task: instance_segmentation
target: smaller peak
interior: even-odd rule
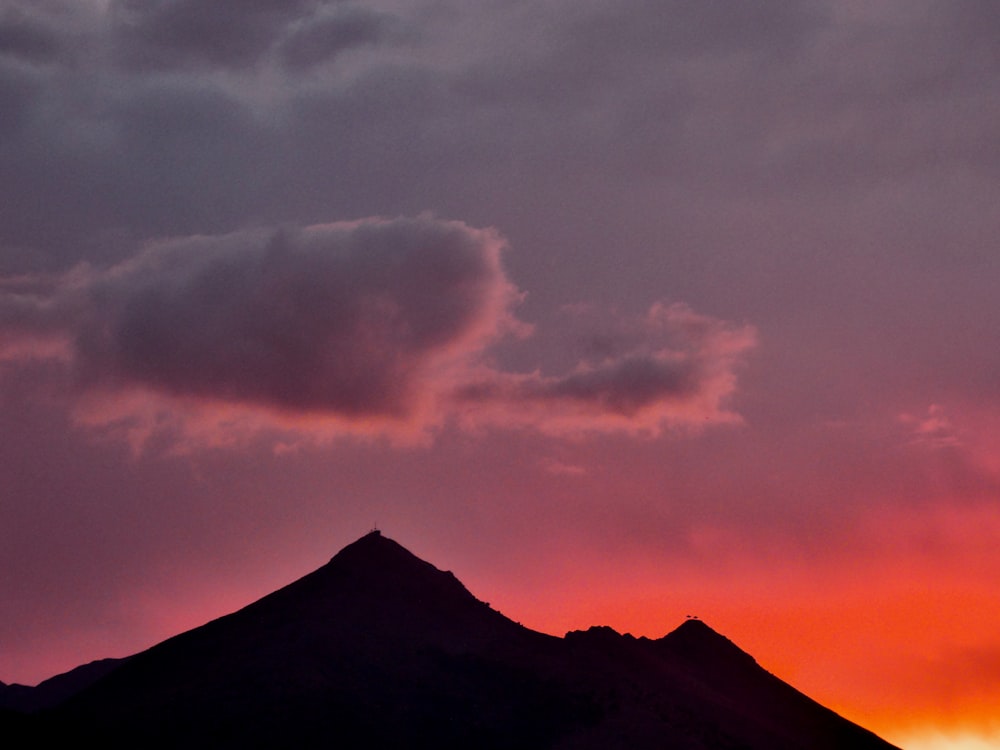
[[[590,626],[587,630],[575,630],[567,632],[565,637],[570,638],[587,637],[619,638],[623,636],[612,627],[603,625]]]
[[[638,641],[631,633],[620,633],[610,626],[600,625],[602,626],[592,626],[585,630],[578,630],[570,631],[565,634],[564,639],[567,643],[579,644],[602,647],[619,647],[623,644],[631,644]]]

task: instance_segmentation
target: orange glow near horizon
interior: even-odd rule
[[[673,587],[660,606],[649,593],[655,583],[643,592],[631,590],[602,592],[600,605],[580,603],[584,614],[572,618],[569,605],[550,627],[544,617],[524,616],[524,623],[552,633],[597,624],[609,624],[622,632],[658,638],[683,622],[682,600],[688,609],[757,658],[760,664],[819,702],[889,739],[914,735],[928,727],[967,731],[978,734],[989,730],[1000,701],[1000,671],[997,664],[976,664],[971,660],[977,651],[1000,653],[1000,640],[989,624],[1000,616],[1000,605],[989,592],[910,591],[894,597],[888,584],[881,596],[871,589],[843,590],[825,598],[793,595],[755,604],[728,601],[723,588],[705,581],[703,588],[692,584],[685,594]],[[950,614],[954,610],[978,612],[974,623]],[[956,666],[956,657],[965,649],[969,660]],[[570,618],[576,621],[568,627],[562,627]]]
[[[904,741],[927,749],[997,747],[986,743],[997,736],[996,714],[1000,701],[1000,603],[995,590],[995,572],[1000,570],[1000,550],[987,544],[1000,528],[1000,512],[986,508],[961,510],[932,508],[908,518],[873,517],[871,533],[895,540],[899,548],[885,554],[809,566],[773,562],[736,561],[710,572],[695,566],[636,566],[636,560],[582,564],[562,578],[560,586],[527,592],[505,589],[501,609],[527,626],[557,635],[598,624],[610,625],[619,631],[656,638],[677,627],[689,613],[699,617],[755,657],[762,666],[821,703],[909,750]],[[947,548],[961,551],[948,559],[916,545],[928,529],[949,537]]]
[[[996,706],[1000,705],[1000,602],[994,590],[1000,552],[991,542],[1000,534],[1000,511],[984,505],[959,508],[933,505],[907,514],[873,511],[858,525],[856,553],[826,554],[807,561],[777,553],[767,558],[718,553],[712,566],[680,556],[656,559],[639,550],[620,551],[611,559],[596,559],[567,540],[553,540],[544,576],[522,577],[499,565],[495,576],[440,559],[433,550],[413,549],[414,553],[445,569],[451,567],[473,594],[528,627],[560,636],[570,630],[602,625],[656,639],[680,625],[688,614],[697,616],[756,658],[761,665],[817,701],[908,750],[978,750],[997,746]],[[162,570],[164,587],[126,603],[116,617],[135,619],[132,630],[165,638],[232,611],[306,573],[291,559],[277,566],[258,561],[253,588],[222,571],[215,577],[180,569]],[[728,532],[708,529],[695,533],[705,545],[727,545]],[[93,656],[125,656],[90,646]],[[66,644],[80,650],[87,644],[74,641]],[[154,644],[135,642],[134,651]]]

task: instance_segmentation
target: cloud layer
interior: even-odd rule
[[[501,267],[504,240],[493,230],[476,230],[460,222],[421,217],[268,229],[159,241],[134,258],[104,270],[79,268],[62,277],[9,279],[0,290],[0,332],[8,361],[51,356],[68,360],[81,394],[101,397],[103,408],[121,420],[122,407],[110,408],[118,393],[133,401],[136,390],[183,404],[221,405],[291,420],[301,416],[332,420],[346,430],[421,429],[458,414],[466,424],[524,425],[547,431],[659,430],[663,425],[732,420],[723,403],[735,390],[735,365],[754,342],[753,329],[732,327],[679,306],[656,305],[611,347],[620,351],[595,361],[581,361],[565,375],[520,374],[499,370],[486,359],[491,345],[510,334],[526,335],[530,328],[515,318],[514,308],[521,296]],[[102,421],[92,409],[88,421]]]

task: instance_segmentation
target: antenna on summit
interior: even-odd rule
[[[377,525],[377,523],[373,523],[373,525],[369,533],[381,536],[381,533]]]

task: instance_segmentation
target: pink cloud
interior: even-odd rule
[[[752,326],[739,326],[693,312],[687,305],[655,303],[633,328],[641,331],[641,336],[623,334],[616,340],[604,339],[601,347],[615,354],[581,362],[565,375],[517,374],[483,370],[478,378],[457,388],[454,395],[468,424],[529,425],[549,434],[619,431],[659,434],[664,427],[697,427],[711,423],[731,423],[741,421],[738,414],[728,409],[726,402],[736,389],[736,370],[746,352],[756,345],[757,333]]]
[[[683,304],[654,304],[645,315],[601,334],[601,357],[584,358],[564,374],[506,372],[487,360],[492,344],[509,335],[527,335],[532,329],[512,313],[521,295],[502,269],[503,240],[497,232],[426,217],[378,219],[165,240],[151,245],[134,258],[102,271],[84,267],[56,280],[15,283],[9,279],[0,290],[0,336],[10,359],[45,355],[45,345],[55,346],[71,367],[79,390],[75,411],[78,422],[126,439],[136,450],[154,440],[226,445],[266,432],[332,437],[346,433],[418,440],[453,416],[463,425],[529,428],[548,433],[624,431],[657,434],[663,427],[739,421],[724,404],[736,388],[736,366],[755,342],[755,330],[697,314]]]
[[[915,444],[936,447],[959,446],[961,441],[951,420],[943,407],[938,404],[931,404],[928,408],[925,416],[920,417],[909,414],[902,414],[899,418],[900,422],[911,430],[911,441]]]
[[[137,384],[171,395],[253,405],[286,413],[331,413],[346,417],[406,420],[419,411],[430,382],[456,361],[482,349],[511,320],[508,311],[517,294],[500,267],[501,238],[489,230],[475,230],[459,223],[420,218],[342,223],[287,230],[245,232],[219,237],[198,237],[164,243],[105,275],[89,290],[97,317],[80,326],[75,336],[78,363],[85,376],[100,385]]]

